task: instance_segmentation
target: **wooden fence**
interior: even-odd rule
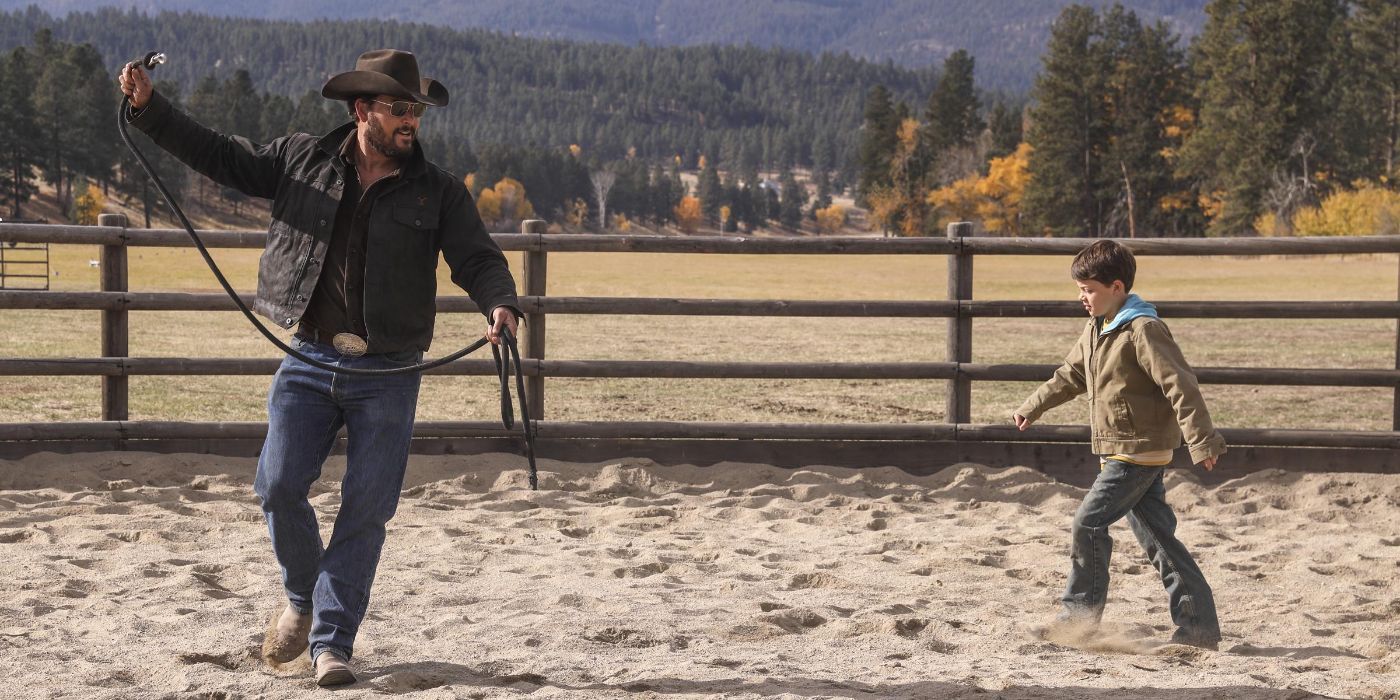
[[[972,363],[973,318],[1080,317],[1083,308],[1074,301],[1001,301],[972,299],[973,258],[980,255],[1074,255],[1085,240],[976,238],[965,225],[951,225],[946,238],[791,238],[544,235],[542,222],[531,221],[517,234],[492,234],[503,250],[523,251],[524,371],[543,456],[584,461],[639,454],[663,461],[710,462],[724,460],[865,465],[890,464],[923,471],[962,461],[1029,464],[1083,481],[1088,429],[1082,426],[1035,426],[1023,433],[1011,426],[970,424],[971,384],[975,381],[1041,381],[1052,375],[1055,365]],[[259,422],[174,422],[129,420],[126,378],[137,375],[271,375],[281,359],[128,358],[128,313],[155,310],[235,310],[224,294],[128,291],[127,250],[133,246],[189,247],[183,230],[126,228],[124,216],[104,216],[100,226],[0,224],[0,242],[101,245],[101,292],[0,291],[0,309],[101,309],[102,357],[66,359],[0,358],[0,376],[93,375],[102,376],[102,422],[0,423],[0,457],[42,450],[141,449],[249,454],[257,451],[267,427]],[[947,361],[834,363],[557,360],[547,359],[547,318],[555,314],[678,315],[947,318]],[[548,255],[552,252],[625,252],[739,254],[858,254],[946,256],[947,299],[920,301],[840,301],[577,297],[547,296]],[[549,421],[545,388],[548,377],[922,379],[948,381],[945,424],[883,424]],[[1384,387],[1395,392],[1391,431],[1222,429],[1233,448],[1227,474],[1263,467],[1400,471],[1400,333],[1397,329],[1395,369],[1369,369],[1200,367],[1201,383],[1300,386]],[[1138,256],[1400,254],[1400,236],[1379,237],[1214,239],[1139,239],[1126,242]],[[1176,318],[1400,319],[1400,300],[1327,302],[1223,301],[1159,302],[1164,317]],[[518,439],[492,422],[419,422],[414,450],[429,452],[517,451]],[[263,248],[265,232],[202,232],[209,248]],[[434,370],[433,374],[488,375],[495,372],[489,360],[465,360]],[[439,298],[439,312],[468,312],[476,307],[462,296]]]

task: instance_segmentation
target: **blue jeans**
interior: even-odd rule
[[[1065,607],[1063,617],[1099,621],[1105,606],[1113,541],[1108,529],[1111,525],[1126,516],[1133,532],[1159,574],[1168,594],[1172,618],[1182,634],[1198,639],[1219,641],[1220,633],[1212,591],[1186,547],[1175,537],[1176,517],[1165,499],[1163,480],[1165,468],[1140,466],[1108,459],[1077,512],[1073,524],[1072,564],[1067,588],[1062,599]]]
[[[309,639],[311,658],[330,648],[350,659],[356,632],[365,614],[385,534],[385,526],[396,510],[408,459],[421,373],[387,376],[351,376],[318,369],[288,355],[275,375],[268,397],[269,431],[260,458],[255,484],[291,607],[314,616]],[[322,546],[316,515],[308,500],[309,489],[316,480],[342,426],[347,430],[347,468],[342,484],[341,503],[328,548]],[[291,345],[306,356],[343,367],[377,369],[404,366],[421,360],[421,351],[345,358],[330,346],[294,338]]]

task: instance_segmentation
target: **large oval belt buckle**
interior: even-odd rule
[[[350,357],[359,357],[365,354],[367,350],[367,344],[366,340],[356,335],[349,333],[338,333],[333,338],[332,346],[343,356]]]

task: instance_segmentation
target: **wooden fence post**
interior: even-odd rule
[[[533,244],[524,257],[524,295],[542,297],[546,295],[547,285],[547,255],[540,237],[547,229],[547,222],[542,220],[527,220],[522,222],[522,234],[536,234]],[[524,358],[544,361],[546,345],[546,315],[542,312],[526,312],[522,352]],[[524,378],[531,420],[544,420],[544,377],[536,375]]]
[[[946,236],[957,241],[956,251],[948,257],[947,300],[962,302],[971,300],[973,289],[973,256],[963,250],[962,238],[973,236],[973,224],[967,221],[948,224]],[[956,316],[948,320],[947,345],[947,362],[964,364],[972,362],[972,317],[966,313],[965,305],[960,303]],[[959,368],[949,383],[945,414],[945,420],[951,424],[971,423],[971,379]]]
[[[127,218],[120,214],[100,214],[98,226],[122,227],[123,231],[121,244],[102,245],[100,260],[101,291],[106,292],[128,292],[128,261],[126,241]],[[129,352],[128,313],[125,309],[102,310],[101,353],[104,358],[127,357]],[[125,421],[129,419],[129,381],[127,376],[102,376],[102,419],[106,421]]]

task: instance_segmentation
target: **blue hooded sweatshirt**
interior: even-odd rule
[[[1126,325],[1134,319],[1140,317],[1159,318],[1155,306],[1145,301],[1136,294],[1128,294],[1124,304],[1111,321],[1106,320],[1101,322],[1099,332],[1100,336],[1106,334]]]

